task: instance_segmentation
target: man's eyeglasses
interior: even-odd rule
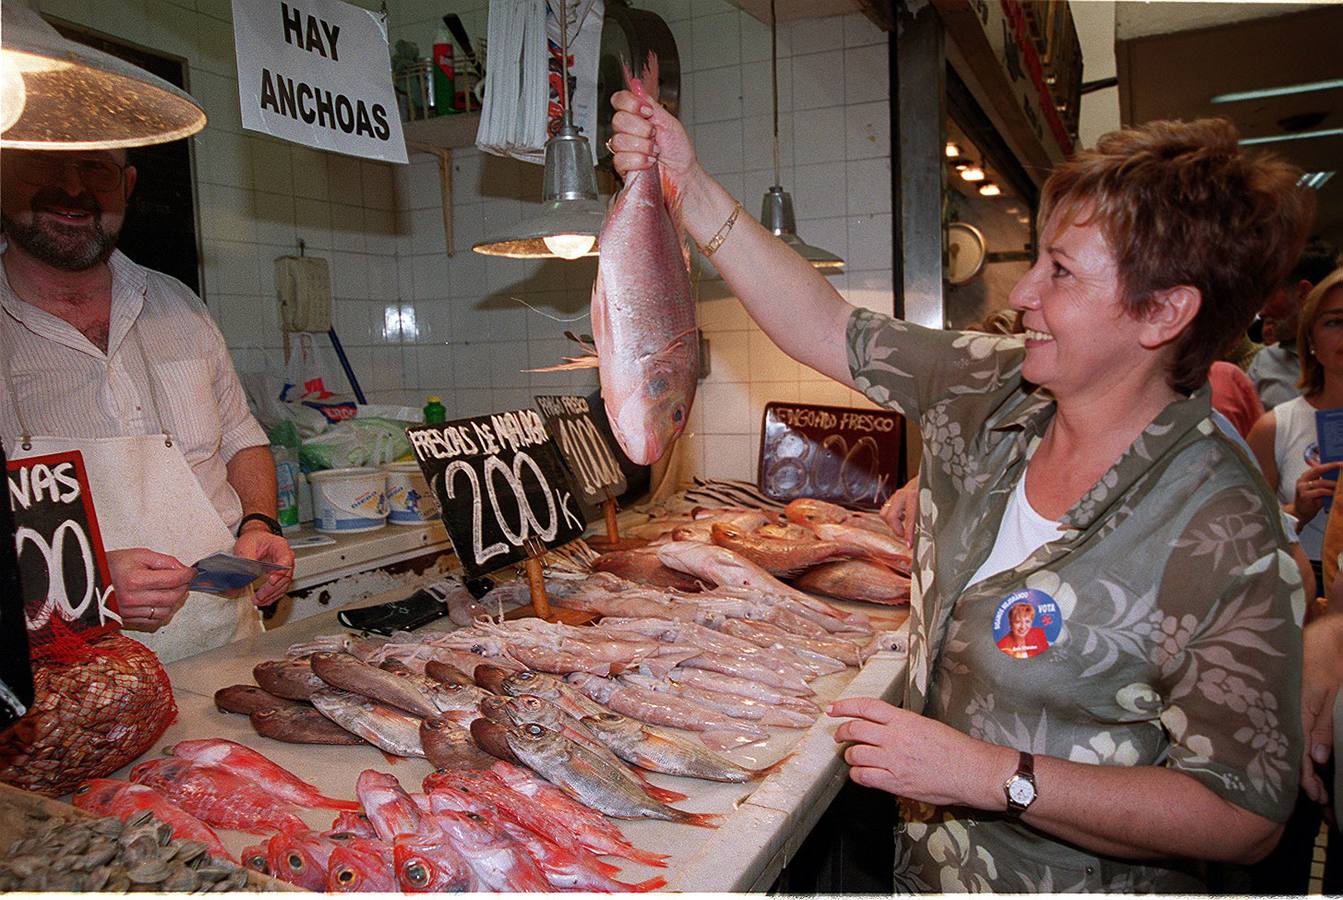
[[[89,159],[68,159],[44,153],[32,154],[11,152],[4,154],[3,165],[10,166],[21,181],[32,186],[44,186],[58,184],[64,180],[66,168],[74,168],[82,184],[92,191],[110,191],[120,187],[124,176],[125,167],[105,160]]]

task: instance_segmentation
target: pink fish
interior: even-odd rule
[[[414,800],[401,786],[395,776],[370,769],[359,774],[356,786],[356,792],[367,816],[380,839],[390,842],[399,835],[420,833],[421,814]]]
[[[426,835],[401,835],[395,841],[393,847],[395,877],[400,888],[407,892],[456,893],[465,892],[478,892],[484,889],[484,885],[463,856],[435,825],[434,833]]]
[[[151,787],[115,779],[99,778],[84,782],[74,791],[72,802],[76,807],[101,816],[115,816],[124,821],[139,811],[149,809],[157,819],[173,826],[173,839],[193,839],[205,844],[210,854],[219,859],[234,860],[224,847],[218,836],[210,826],[172,803],[169,799]]]
[[[600,368],[601,391],[612,430],[625,453],[637,464],[650,464],[661,458],[684,429],[695,393],[699,364],[696,306],[691,290],[684,244],[669,211],[676,206],[676,198],[667,192],[657,162],[648,169],[631,173],[607,214],[599,238],[599,264],[591,302],[591,322]],[[627,87],[641,98],[657,93],[658,61],[651,52],[641,82],[625,71]]]
[[[397,880],[393,869],[394,853],[392,844],[382,840],[365,838],[352,838],[334,849],[329,860],[329,867],[326,887],[329,892],[391,892],[397,890]]]
[[[325,891],[327,883],[330,859],[335,850],[353,838],[349,835],[334,836],[308,830],[280,832],[270,838],[265,845],[264,856],[267,873],[278,879],[312,891]]]
[[[196,762],[219,765],[244,778],[267,789],[276,797],[306,807],[323,807],[338,810],[357,810],[361,808],[357,801],[336,799],[325,796],[314,786],[304,781],[258,752],[241,744],[223,739],[180,741],[167,750],[171,755]]]
[[[548,891],[550,886],[543,872],[524,847],[501,827],[476,813],[444,810],[434,812],[433,821],[470,866],[486,890],[515,892],[524,891]]]
[[[131,780],[157,790],[178,806],[210,825],[258,834],[289,829],[304,830],[309,826],[298,816],[295,806],[277,798],[268,791],[220,766],[197,763],[175,757],[144,761],[131,769]]]
[[[327,834],[342,833],[349,833],[358,837],[377,838],[377,833],[368,817],[363,813],[362,808],[358,811],[345,811],[338,814],[335,818]]]

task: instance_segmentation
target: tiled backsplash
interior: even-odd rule
[[[39,0],[38,11],[187,60],[191,91],[209,115],[209,127],[194,139],[205,297],[243,372],[281,365],[281,339],[272,278],[275,257],[304,251],[331,260],[336,328],[370,400],[419,406],[428,392],[441,395],[451,417],[531,405],[534,393],[592,390],[596,372],[528,373],[525,369],[552,364],[575,349],[562,332],[589,332],[586,313],[596,263],[489,259],[468,249],[481,238],[530,214],[540,197],[541,168],[464,149],[453,152],[453,256],[446,255],[437,157],[413,152],[409,166],[383,164],[317,151],[241,130],[229,0]],[[778,33],[782,183],[793,194],[803,238],[846,257],[846,270],[831,281],[853,303],[885,311],[892,308],[887,36],[859,14],[781,24]],[[768,27],[723,0],[638,0],[670,23],[682,62],[682,117],[707,168],[754,213],[773,178]],[[867,405],[864,399],[786,358],[758,331],[710,270],[696,273],[700,318],[711,348],[711,372],[702,386],[682,448],[682,474],[753,478],[761,413],[768,400]],[[472,37],[485,34],[486,4],[417,0],[388,0],[391,40],[411,39],[426,56],[440,15],[456,10]],[[315,337],[316,366],[344,386],[325,337]]]

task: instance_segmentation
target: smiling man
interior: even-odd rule
[[[115,249],[138,174],[122,150],[64,152],[7,150],[0,154],[0,217],[5,245],[0,260],[0,435],[11,458],[76,450],[83,456],[105,545],[109,549],[118,602],[125,624],[167,662],[261,630],[258,615],[248,600],[188,593],[194,562],[220,550],[282,565],[251,598],[258,607],[278,599],[289,583],[294,557],[276,522],[276,479],[266,435],[251,415],[221,334],[198,297],[176,279],[138,265]]]

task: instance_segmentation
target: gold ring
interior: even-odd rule
[[[612,145],[612,137],[608,137],[608,138],[605,142],[605,146],[608,152],[613,156],[616,152]]]

